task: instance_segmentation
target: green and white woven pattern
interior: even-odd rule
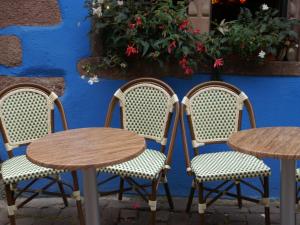
[[[146,149],[142,154],[135,158],[129,161],[119,164],[100,169],[100,171],[105,172],[111,173],[125,177],[131,177],[147,179],[152,180],[156,179],[159,175],[160,172],[164,167],[166,156],[162,153],[158,151],[150,149]]]
[[[227,141],[229,137],[233,132],[237,131],[238,127],[239,112],[242,108],[244,99],[243,100],[240,96],[233,92],[224,88],[211,87],[201,90],[193,96],[188,100],[188,104],[183,102],[186,105],[187,109],[191,116],[194,131],[196,140],[195,141],[202,144],[218,141]]]
[[[192,170],[196,176],[196,179],[200,182],[223,180],[241,179],[244,178],[251,178],[259,176],[269,176],[271,172],[269,167],[264,164],[262,160],[260,160],[253,156],[237,152],[229,151],[227,152],[221,152],[213,153],[201,154],[192,159],[191,164]]]
[[[141,135],[146,138],[154,140],[160,143],[165,142],[164,137],[164,133],[169,112],[173,109],[174,98],[167,93],[164,89],[152,84],[139,84],[129,88],[123,92],[120,89],[116,92],[115,96],[119,98],[122,107],[123,115],[123,122],[124,128],[137,133]]]
[[[4,129],[8,138],[8,144],[12,146],[16,146],[22,144],[28,143],[34,140],[42,137],[51,132],[51,110],[53,107],[53,103],[51,99],[47,95],[40,91],[33,89],[24,89],[11,92],[2,98],[0,102],[0,118],[4,127]]]
[[[25,155],[21,155],[23,156],[17,156],[7,160],[3,162],[1,169],[2,173],[3,180],[5,184],[18,183],[16,182],[27,180],[44,177],[58,174],[65,171],[61,170],[56,170],[49,168],[41,167],[36,165],[32,163],[27,159]]]

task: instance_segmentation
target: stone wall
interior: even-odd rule
[[[59,24],[61,21],[61,14],[58,1],[56,0],[13,0],[15,1],[7,0],[0,0],[0,30],[9,27],[16,26],[17,30],[21,26],[51,26]],[[13,34],[8,35],[0,35],[0,66],[7,67],[20,67],[23,63],[23,53],[22,38]],[[27,76],[32,77],[32,74],[23,74],[27,72],[21,70],[20,72],[25,77],[21,78],[18,77],[14,78],[3,75],[0,75],[0,91],[8,85],[15,83],[26,82],[35,83],[44,85],[54,91],[58,91],[58,94],[63,94],[64,84],[63,78],[45,78],[47,77],[39,78],[26,78]],[[31,73],[35,73],[34,69],[30,69]],[[52,74],[42,74],[45,76]]]

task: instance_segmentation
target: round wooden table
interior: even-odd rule
[[[281,199],[280,203],[281,225],[295,225],[296,223],[295,203],[296,195],[296,160],[300,159],[300,127],[272,127],[270,128],[260,128],[240,131],[235,133],[229,138],[228,145],[233,149],[237,151],[253,155],[262,158],[266,157],[280,159],[281,161],[281,193],[280,197]]]
[[[81,129],[77,129],[64,131],[50,134],[30,144],[27,150],[27,158],[32,162],[38,165],[55,169],[61,169],[74,170],[81,169],[83,173],[86,220],[86,225],[100,225],[99,208],[96,175],[96,169],[130,160],[142,153],[145,149],[145,142],[144,138],[132,132],[121,129],[107,128],[85,128]]]

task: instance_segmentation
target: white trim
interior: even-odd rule
[[[247,100],[248,98],[248,96],[243,92],[242,91],[239,95],[240,99],[243,101]]]
[[[198,213],[200,214],[204,214],[207,207],[206,208],[206,203],[202,204],[198,204]]]
[[[121,108],[125,100],[125,96],[122,90],[120,89],[118,89],[114,94],[115,97],[119,99],[120,103]]]
[[[157,201],[148,200],[149,208],[150,206],[151,211],[156,211],[157,205]]]
[[[10,205],[12,206],[7,206],[8,215],[10,216],[14,216],[15,215],[15,211],[17,211],[17,209],[16,205]]]
[[[80,191],[74,191],[72,194],[72,198],[76,200],[76,201],[80,201],[81,199]]]
[[[6,149],[6,151],[11,151],[20,146],[18,145],[12,145],[8,143],[5,143],[4,145]]]
[[[204,143],[198,143],[196,140],[192,140],[192,144],[193,148],[197,148],[201,146],[204,146],[206,144]]]
[[[177,102],[179,101],[179,100],[176,94],[174,94],[169,100],[168,105],[169,111],[172,112],[173,112],[173,107],[174,109],[173,105]]]
[[[58,100],[58,96],[55,94],[57,93],[51,92],[49,96],[49,98],[53,103],[57,98]]]
[[[164,164],[164,169],[170,170],[171,168],[171,166],[166,164],[165,166]]]
[[[186,113],[187,115],[191,115],[190,106],[190,99],[185,96],[184,96],[181,102],[183,104],[186,106]]]
[[[163,138],[160,143],[161,145],[165,146],[167,143],[167,138]]]

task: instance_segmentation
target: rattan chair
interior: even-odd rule
[[[7,209],[11,225],[16,225],[15,215],[15,211],[29,202],[41,193],[45,194],[61,196],[65,205],[68,206],[67,196],[64,191],[64,187],[72,188],[73,196],[76,200],[80,224],[84,225],[84,220],[82,212],[81,202],[76,171],[71,172],[73,179],[73,187],[65,183],[60,180],[60,174],[66,171],[47,168],[38,166],[30,162],[25,155],[14,156],[14,150],[19,147],[28,145],[33,141],[50,133],[54,132],[54,108],[56,106],[60,114],[64,130],[68,129],[63,107],[56,94],[40,86],[33,84],[20,84],[9,87],[0,93],[0,130],[9,159],[3,162],[1,169],[2,178],[5,185],[6,196],[8,205]],[[33,190],[31,186],[42,178],[48,180],[47,184],[43,184],[42,188],[38,190]],[[52,193],[48,189],[57,183],[60,193]],[[16,205],[17,198],[23,195],[30,196],[20,203]],[[25,187],[19,189],[18,183],[22,181],[27,181]]]
[[[186,210],[188,213],[191,207],[195,190],[197,187],[199,194],[199,198],[198,211],[200,215],[200,221],[202,225],[204,224],[204,215],[206,208],[224,195],[237,198],[239,207],[242,208],[242,200],[245,200],[263,204],[265,208],[265,221],[267,225],[270,225],[269,198],[269,182],[270,168],[264,164],[261,160],[253,156],[233,151],[226,151],[211,153],[205,153],[200,150],[205,145],[221,143],[226,143],[231,134],[241,129],[241,124],[242,114],[244,106],[247,110],[252,129],[256,126],[253,110],[250,102],[245,94],[235,87],[229,84],[221,82],[208,82],[199,85],[190,90],[187,95],[183,98],[181,108],[181,120],[183,141],[187,172],[193,177],[193,181]],[[241,192],[241,184],[242,184],[258,192],[262,196],[261,200],[243,196]],[[194,155],[190,161],[190,158],[187,141],[185,122],[187,120],[191,138],[191,144],[194,151]],[[245,178],[259,178],[263,188],[260,188],[246,181]],[[219,181],[215,187],[206,184],[214,181]],[[230,191],[236,186],[236,192]]]
[[[155,223],[156,201],[157,190],[160,183],[163,183],[170,208],[174,208],[167,180],[167,171],[170,169],[174,143],[179,117],[179,104],[177,96],[171,88],[166,84],[159,80],[150,78],[141,78],[129,82],[115,92],[114,96],[111,101],[109,107],[105,125],[110,126],[114,109],[119,102],[120,106],[121,127],[128,130],[135,132],[149,140],[157,142],[160,146],[160,150],[147,148],[144,153],[130,161],[101,169],[100,171],[113,174],[120,178],[119,200],[122,200],[122,195],[125,190],[134,190],[149,204],[151,211],[151,224]],[[165,152],[168,141],[169,130],[171,130],[172,116],[175,116],[167,153]],[[150,181],[151,185],[142,185],[137,182],[135,178],[144,179]],[[151,193],[147,193],[146,186],[151,186]],[[124,188],[124,180],[128,184],[130,188]]]

